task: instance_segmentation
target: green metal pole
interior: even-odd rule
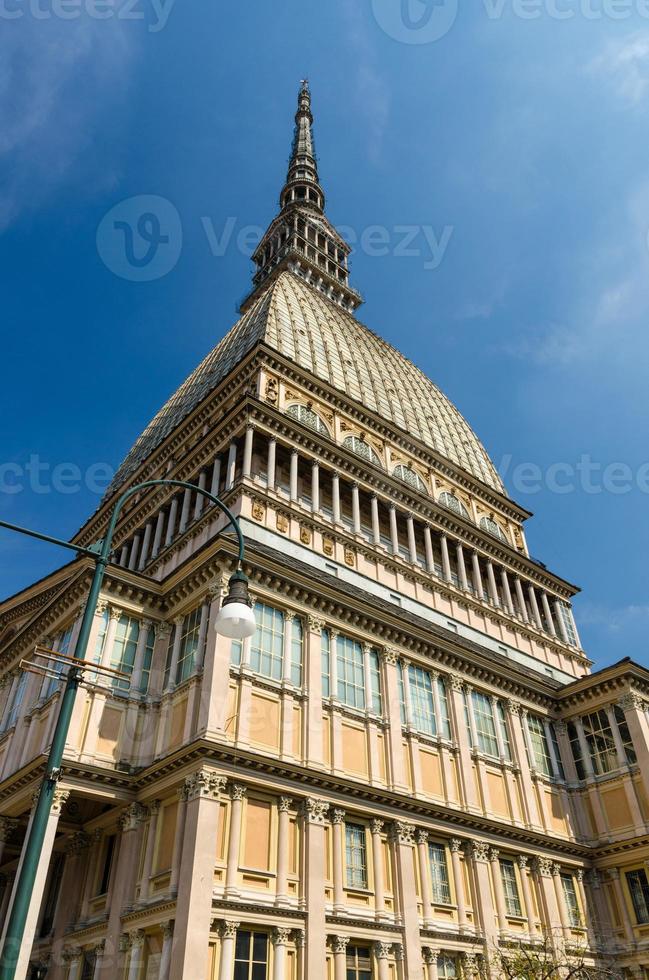
[[[72,667],[68,673],[45,773],[27,838],[24,844],[22,858],[0,960],[0,980],[14,980],[17,963],[24,938],[24,932],[52,803],[57,783],[81,674],[80,668]],[[75,659],[86,659],[87,646],[105,572],[111,550],[113,536],[119,514],[125,502],[133,495],[145,489],[157,486],[174,486],[199,492],[218,506],[228,519],[237,536],[239,553],[238,560],[239,569],[235,577],[246,579],[241,569],[244,558],[244,539],[239,523],[229,509],[217,496],[188,482],[172,480],[147,481],[131,488],[119,497],[112,512],[105,536],[96,550],[76,546],[64,541],[0,521],[0,526],[60,545],[90,556],[97,562],[74,652]]]

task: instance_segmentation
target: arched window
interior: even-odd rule
[[[468,511],[462,502],[453,494],[449,492],[442,492],[439,497],[439,503],[460,516],[466,519],[471,519]]]
[[[399,463],[395,468],[392,475],[421,492],[428,492],[424,482],[416,471],[411,467]]]
[[[377,454],[368,443],[356,436],[347,436],[343,443],[343,448],[349,449],[356,454],[377,466],[381,466],[381,462]]]
[[[508,540],[506,535],[498,523],[491,518],[484,516],[480,519],[480,528],[484,530],[504,542]]]
[[[296,404],[289,407],[286,414],[297,421],[322,435],[329,436],[329,430],[318,414],[306,406],[301,404]]]

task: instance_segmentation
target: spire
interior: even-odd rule
[[[303,80],[300,86],[291,154],[288,167],[287,179],[280,196],[280,211],[267,230],[253,256],[257,268],[253,280],[254,288],[240,308],[244,312],[267,284],[283,271],[289,271],[305,280],[312,286],[349,311],[355,310],[363,301],[359,293],[349,286],[348,258],[351,248],[328,221],[324,213],[325,196],[319,181],[312,128],[313,124],[310,89],[307,81]]]
[[[313,134],[313,116],[311,108],[311,96],[308,81],[302,80],[298,96],[298,106],[295,118],[295,127],[286,183],[281,193],[280,204],[283,209],[293,201],[298,200],[307,206],[324,213],[325,197],[319,182]]]

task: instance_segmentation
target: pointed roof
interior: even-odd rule
[[[234,326],[170,399],[135,443],[108,490],[108,496],[131,476],[150,454],[218,385],[255,346],[264,344],[365,408],[381,417],[500,493],[505,492],[497,472],[483,446],[461,414],[443,393],[407,358],[360,322],[350,313],[288,270],[277,275]]]
[[[298,104],[295,120],[295,125],[291,155],[288,168],[287,181],[283,189],[280,200],[283,208],[290,199],[288,194],[293,186],[298,185],[306,181],[311,186],[317,188],[318,193],[317,200],[306,202],[311,206],[322,213],[324,209],[325,198],[319,181],[313,134],[313,116],[311,106],[311,95],[307,79],[303,80],[298,95]]]

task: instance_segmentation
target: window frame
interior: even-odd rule
[[[523,918],[523,913],[521,900],[519,883],[515,864],[513,860],[506,858],[499,860],[500,872],[500,876],[506,912],[508,917],[519,918]]]
[[[369,887],[369,876],[367,854],[367,829],[365,825],[345,820],[345,881],[347,890],[367,891]]]
[[[444,845],[435,841],[428,841],[428,860],[431,883],[431,894],[434,905],[449,906],[453,904],[448,866],[447,853]]]

